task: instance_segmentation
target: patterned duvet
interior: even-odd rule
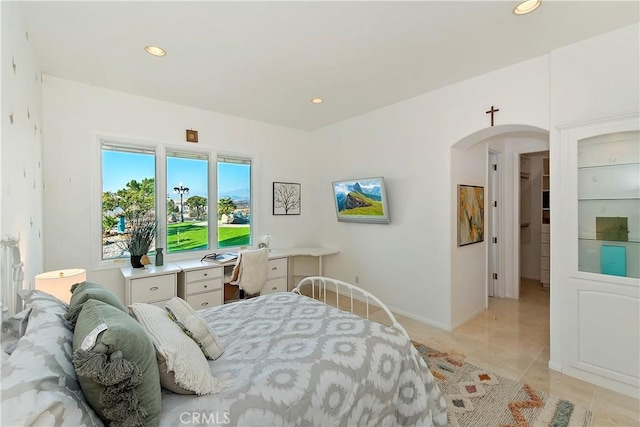
[[[240,303],[211,308],[198,312],[213,328],[224,343],[225,351],[218,360],[209,362],[213,375],[219,378],[231,377],[234,386],[216,395],[202,396],[185,396],[163,391],[162,426],[218,425],[261,426],[307,425],[326,426],[447,425],[445,402],[429,370],[411,343],[398,331],[293,293],[280,293],[262,296]]]

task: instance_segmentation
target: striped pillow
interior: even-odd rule
[[[195,314],[195,310],[185,301],[179,297],[175,297],[166,303],[166,309],[170,318],[180,326],[184,332],[196,342],[204,354],[208,359],[215,360],[222,354],[224,350],[220,339],[207,323],[201,318]]]

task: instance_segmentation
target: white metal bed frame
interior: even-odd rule
[[[336,298],[336,307],[345,310],[339,306],[339,299],[341,295],[349,298],[350,304],[349,312],[355,315],[354,308],[354,292],[356,296],[355,299],[363,302],[366,306],[366,319],[369,319],[369,313],[370,301],[383,310],[391,322],[392,326],[403,334],[406,338],[410,340],[408,333],[398,322],[393,314],[386,305],[375,296],[367,291],[349,283],[336,279],[319,276],[314,276],[303,278],[292,291],[293,292],[302,295],[301,289],[305,286],[311,286],[311,297],[316,300],[316,287],[317,289],[317,298],[327,305],[327,290],[335,292]],[[332,288],[328,287],[333,284]]]

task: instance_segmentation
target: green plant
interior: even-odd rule
[[[129,232],[125,234],[121,244],[122,248],[128,251],[131,256],[139,256],[147,254],[155,238],[157,227],[155,220],[151,215],[144,215],[139,217],[135,217],[129,220],[130,225]]]
[[[231,198],[227,197],[223,198],[221,198],[218,202],[218,219],[222,219],[221,218],[223,214],[229,215],[234,212],[237,208],[236,204],[235,204]]]
[[[103,234],[107,237],[110,233],[111,229],[117,225],[118,223],[118,218],[114,216],[110,215],[103,215],[102,223],[103,227]]]

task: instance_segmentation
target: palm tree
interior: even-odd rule
[[[233,213],[237,208],[236,204],[235,204],[231,198],[227,197],[223,198],[218,201],[218,219],[222,219],[222,215],[229,215]]]

